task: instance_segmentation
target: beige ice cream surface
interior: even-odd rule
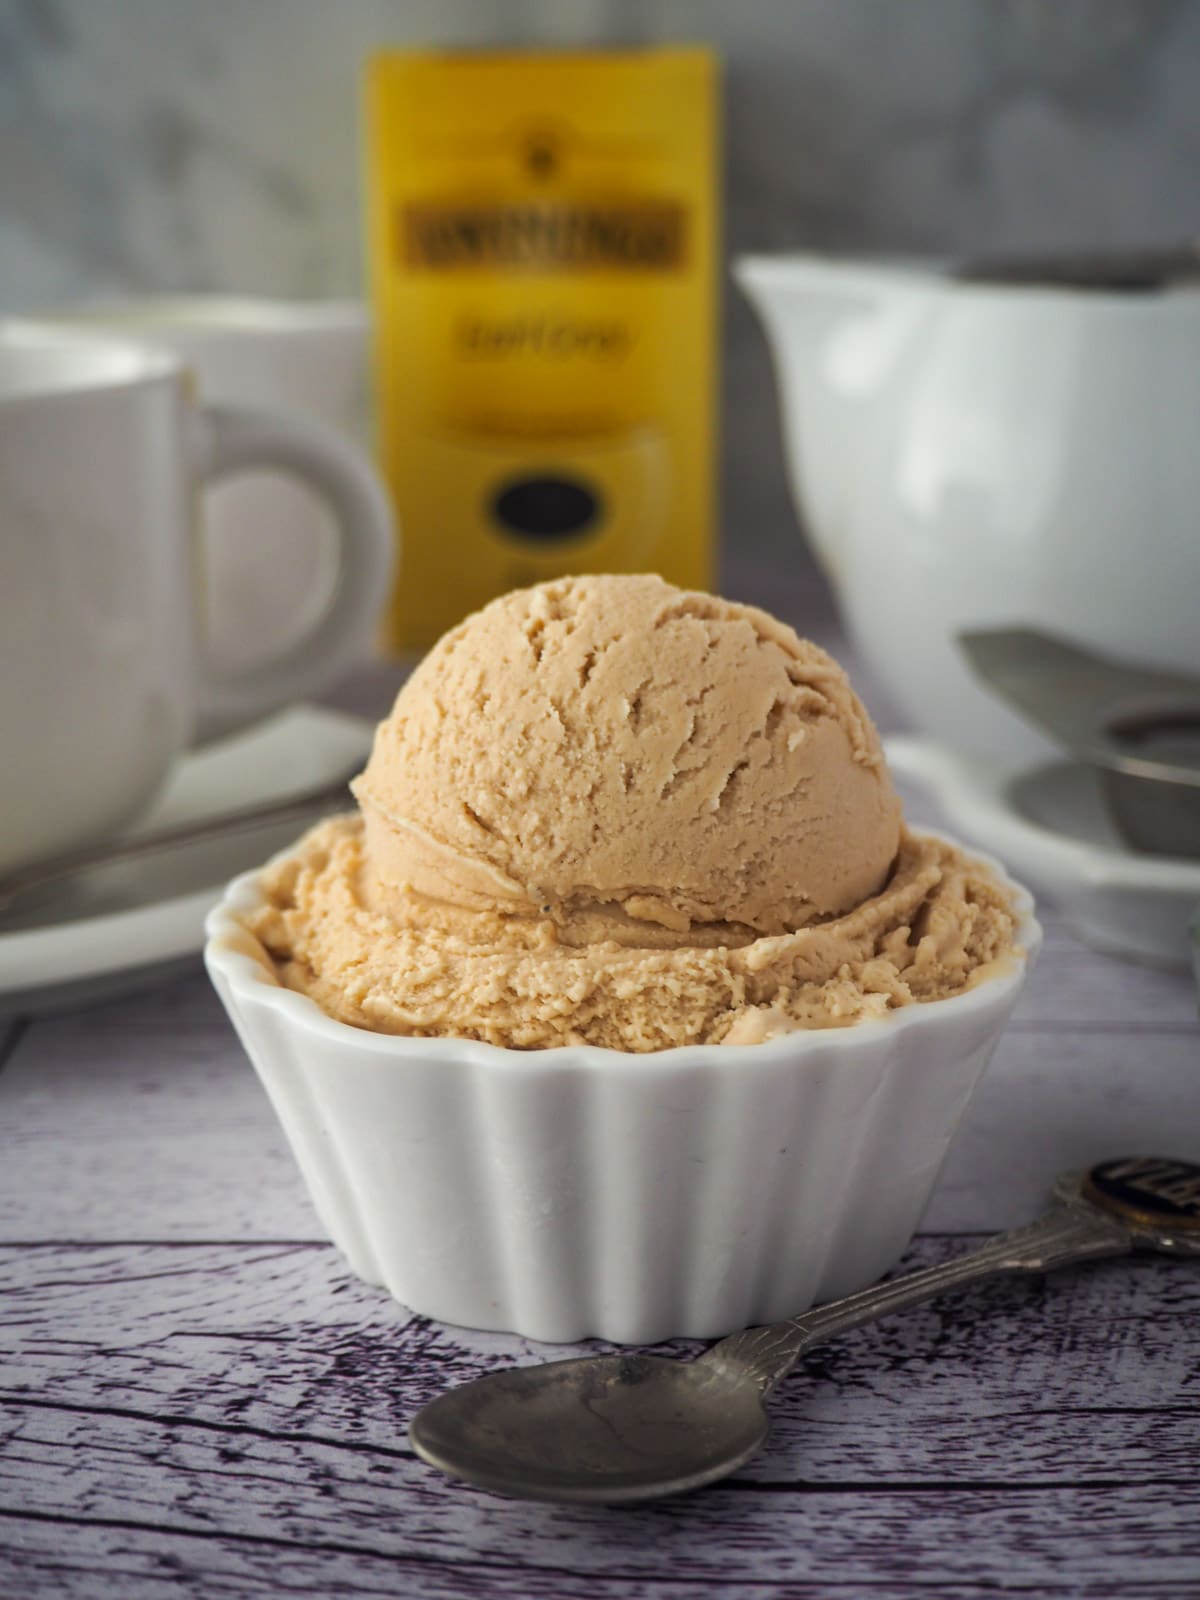
[[[729,924],[754,933],[778,933],[851,908],[882,886],[897,850],[902,817],[874,730],[839,665],[763,611],[671,587],[656,577],[616,576],[562,580],[506,595],[444,637],[420,666],[379,729],[368,767],[356,784],[380,903],[412,893],[466,908],[550,916],[567,942],[590,943],[603,934],[627,943],[645,943],[648,925],[688,938],[724,938]]]
[[[362,814],[328,820],[263,877],[267,904],[251,921],[285,981],[349,1024],[390,1033],[467,1036],[521,1049],[584,1042],[637,1052],[696,1042],[751,1042],[792,1028],[841,1025],[961,991],[1011,957],[1014,927],[1007,895],[989,872],[940,842],[907,833],[874,728],[838,664],[764,612],[640,576],[563,579],[502,597],[442,638],[402,690],[355,788]]]

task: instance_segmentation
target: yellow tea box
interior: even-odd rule
[[[398,580],[388,613],[385,641],[394,648],[424,647],[466,613],[507,589],[570,571],[656,571],[682,586],[707,587],[711,580],[716,443],[714,426],[716,70],[707,50],[683,48],[588,54],[388,53],[369,62],[366,99],[366,156],[380,457],[394,497],[402,544]]]

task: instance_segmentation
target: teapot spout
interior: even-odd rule
[[[733,275],[764,323],[780,393],[788,477],[796,511],[826,572],[833,577],[852,518],[857,485],[871,458],[871,442],[907,386],[905,357],[944,283],[936,273],[918,268],[808,255],[748,256],[736,261]]]

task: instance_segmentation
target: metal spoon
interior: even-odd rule
[[[1127,841],[1139,850],[1176,856],[1200,857],[1200,677],[1156,670],[1110,659],[1064,638],[1031,628],[1001,628],[962,632],[958,641],[974,671],[990,689],[1080,759],[1097,770],[1112,817]]]
[[[285,797],[125,839],[104,842],[47,859],[0,878],[0,911],[16,898],[94,869],[142,859],[155,854],[270,825],[304,820],[315,810],[348,805],[347,785],[363,766],[361,759],[335,778]]]
[[[701,1487],[735,1472],[763,1447],[769,1428],[763,1402],[804,1353],[827,1338],[947,1291],[1000,1272],[1040,1273],[1059,1266],[1146,1249],[1200,1256],[1200,1166],[1179,1161],[1136,1157],[1105,1162],[1086,1173],[1064,1173],[1055,1184],[1056,1204],[1031,1225],[995,1237],[973,1252],[874,1287],[780,1323],[735,1334],[690,1363],[637,1353],[593,1356],[498,1372],[451,1391],[421,1409],[409,1427],[411,1442],[425,1461],[466,1482],[521,1498],[568,1502],[633,1503]]]

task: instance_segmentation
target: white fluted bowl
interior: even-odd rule
[[[840,1029],[801,1032],[748,1046],[698,1045],[639,1055],[586,1046],[520,1052],[464,1039],[421,1039],[371,1033],[331,1019],[311,1000],[280,985],[269,956],[242,920],[261,902],[257,873],[236,878],[207,920],[207,968],[284,1127],[323,1224],[356,1273],[416,1311],[447,1322],[565,1343],[590,1336],[639,1345],[677,1336],[708,1337],[783,1318],[872,1282],[897,1261],[920,1219],[953,1134],[1017,999],[1041,936],[1028,892],[1014,885],[1022,960],[962,994]]]

